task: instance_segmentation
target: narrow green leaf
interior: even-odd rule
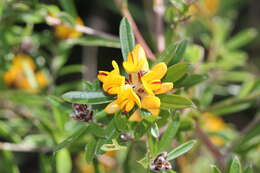
[[[72,143],[86,132],[87,132],[88,126],[84,125],[82,125],[82,126],[76,129],[72,134],[72,135],[67,138],[62,142],[55,147],[54,152],[56,152],[71,144]]]
[[[251,29],[245,29],[245,30],[240,32],[227,42],[226,46],[228,47],[226,48],[233,49],[237,49],[247,44],[253,40],[256,36],[257,35],[257,31],[255,29],[249,28]]]
[[[260,127],[259,125],[257,126],[252,129],[241,138],[240,139],[237,143],[237,144],[234,149],[235,150],[239,150],[239,149],[244,147],[244,145],[245,145],[253,138],[260,135]]]
[[[167,108],[177,109],[189,107],[195,106],[191,100],[183,96],[172,94],[166,94],[162,95],[158,95],[158,98],[159,96],[161,102],[161,106],[162,108],[166,108],[169,109]]]
[[[116,48],[120,48],[120,44],[119,40],[115,40],[93,36],[87,35],[89,36],[79,38],[77,39],[70,39],[65,42],[72,46],[73,45],[91,46],[93,46],[107,47]]]
[[[164,151],[166,148],[171,142],[176,135],[180,126],[180,122],[178,118],[174,118],[176,119],[172,120],[168,126],[167,129],[162,136],[159,142],[159,143],[158,147],[160,151]]]
[[[104,138],[102,137],[106,137],[106,133],[104,129],[95,123],[91,123],[89,126],[88,131],[94,135],[94,136]]]
[[[58,75],[67,75],[73,73],[81,73],[84,68],[84,66],[80,64],[75,64],[71,65],[68,65],[64,67],[62,67],[58,73]]]
[[[76,91],[72,91],[67,93],[66,93],[62,95],[62,98],[66,101],[74,103],[89,104],[101,104],[110,102],[113,99],[111,99],[105,95],[101,92],[84,92]]]
[[[134,46],[135,46],[135,42],[134,35],[131,28],[131,24],[129,22],[126,18],[123,18],[120,23],[119,33],[120,37],[120,39],[121,49],[124,60],[127,60],[128,53],[133,50]]]
[[[188,72],[189,68],[189,64],[185,62],[181,62],[183,63],[180,63],[173,65],[172,66],[168,68],[167,73],[163,81],[168,82],[174,82],[180,79]]]
[[[244,173],[254,173],[252,166],[253,165],[250,165],[246,167],[244,171]]]
[[[126,117],[121,115],[115,115],[114,120],[115,127],[116,127],[118,131],[127,131],[128,127],[127,125],[128,121]]]
[[[56,158],[56,165],[57,173],[71,173],[72,167],[72,163],[70,154],[68,150],[67,149],[63,149],[57,153]]]
[[[87,162],[92,162],[93,159],[95,154],[97,141],[95,139],[91,139],[86,145],[85,150],[85,158]]]
[[[170,61],[168,65],[170,66],[179,62],[180,62],[183,57],[184,54],[187,46],[188,42],[187,40],[184,40],[182,41],[177,45],[174,56],[171,61]]]
[[[229,173],[242,173],[240,162],[238,158],[236,157],[235,156],[231,164],[229,171]]]
[[[183,87],[188,88],[189,88],[208,79],[208,75],[206,74],[193,74],[189,75],[178,81],[176,81],[174,87],[179,88]]]
[[[251,103],[249,102],[247,103],[241,103],[230,105],[225,106],[218,108],[212,109],[209,111],[217,115],[223,115],[230,114],[232,113],[241,111],[246,109],[250,107]]]
[[[177,147],[168,153],[168,157],[167,160],[169,161],[174,159],[184,154],[190,150],[191,150],[194,145],[196,142],[195,140],[191,140]]]
[[[76,18],[78,16],[77,13],[74,3],[74,1],[72,0],[59,0],[60,3],[62,7],[65,11],[71,15]]]
[[[212,173],[220,173],[222,172],[218,169],[220,168],[217,168],[215,165],[211,165],[212,171]]]
[[[159,133],[159,129],[157,124],[155,122],[154,124],[151,128],[151,133],[154,138],[158,138],[160,134]]]
[[[166,64],[170,64],[169,63],[172,59],[174,56],[177,45],[175,43],[171,43],[163,52],[161,52],[157,59],[157,62],[165,62]]]

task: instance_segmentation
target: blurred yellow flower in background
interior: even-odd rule
[[[203,129],[209,133],[219,132],[223,130],[228,128],[227,124],[224,122],[222,118],[211,113],[207,112],[205,114],[204,112],[202,116],[203,122]],[[213,143],[218,146],[223,146],[225,143],[224,139],[220,138],[222,137],[215,136],[211,136],[210,139],[212,142]]]
[[[82,34],[82,33],[78,31],[74,28],[66,25],[64,24],[60,24],[55,26],[55,36],[61,39],[71,39],[80,37]],[[80,25],[84,25],[84,24],[81,18],[78,17],[76,20],[76,24]]]
[[[16,88],[23,89],[29,91],[34,92],[38,91],[39,88],[43,88],[47,86],[48,82],[47,75],[43,72],[42,71],[36,72],[36,66],[33,60],[30,56],[23,54],[18,54],[14,56],[11,67],[9,71],[5,72],[3,77],[5,82],[8,86],[12,86]]]
[[[198,1],[193,4],[189,7],[189,14],[192,15],[201,15],[206,17],[210,17],[215,15],[219,8],[219,0],[202,0]]]
[[[99,166],[103,171],[108,172],[114,168],[115,168],[116,164],[116,151],[109,151],[98,157],[98,160]],[[95,169],[93,164],[91,163],[87,163],[85,160],[84,153],[80,153],[76,159],[76,166],[80,173],[95,173]]]

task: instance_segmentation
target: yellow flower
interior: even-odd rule
[[[41,72],[37,72],[35,75],[35,76],[40,88],[43,88],[47,86],[48,85],[48,81],[47,76],[44,72],[40,71]]]
[[[35,92],[40,88],[44,88],[48,83],[47,76],[42,72],[35,72],[36,68],[36,66],[33,60],[30,56],[23,54],[17,54],[14,58],[11,67],[9,71],[5,72],[3,77],[5,82],[7,85],[26,90],[33,92]]]
[[[208,16],[213,16],[217,11],[219,7],[219,0],[204,0],[204,13]]]
[[[80,37],[83,34],[75,29],[75,28],[62,24],[55,26],[55,31],[54,31],[56,36],[61,39],[71,39]],[[76,20],[76,24],[80,25],[84,25],[84,24],[81,18],[78,17]]]
[[[127,73],[128,73],[128,77],[126,78],[120,75],[120,72],[117,63],[113,60],[112,64],[114,68],[111,72],[103,71],[99,71],[98,78],[103,84],[103,90],[109,94],[117,94],[117,99],[109,104],[107,106],[104,111],[110,114],[112,114],[120,110],[126,113],[132,110],[136,104],[140,108],[148,110],[152,115],[157,116],[160,111],[160,99],[154,95],[158,94],[162,94],[170,91],[173,87],[173,83],[162,83],[161,80],[167,72],[167,67],[165,63],[160,63],[156,65],[150,70],[148,64],[145,53],[143,49],[140,45],[136,45],[133,51],[129,52],[127,61],[123,61],[123,66]],[[131,121],[140,121],[141,119],[140,111],[138,110],[128,119]]]
[[[98,78],[100,81],[104,83],[103,86],[103,90],[109,94],[117,94],[120,88],[121,87],[123,86],[125,82],[125,78],[120,75],[120,73],[118,65],[115,61],[112,61],[112,65],[114,68],[114,70],[110,72],[104,71],[99,71]]]
[[[227,126],[223,120],[218,116],[211,114],[213,113],[205,112],[207,113],[203,113],[203,121],[204,121],[203,125],[203,129],[210,133],[215,132],[219,132],[226,128],[227,128]],[[210,139],[212,142],[213,143],[219,146],[223,146],[225,142],[221,137],[215,136],[211,136]]]
[[[203,0],[199,1],[193,4],[189,7],[189,9],[188,13],[191,15],[200,15],[208,17],[210,17],[214,15],[215,15],[219,8],[219,0]]]

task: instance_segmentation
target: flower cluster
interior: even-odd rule
[[[41,71],[35,72],[36,70],[36,66],[33,60],[30,56],[23,54],[18,54],[14,57],[10,70],[5,73],[4,76],[4,80],[7,85],[16,87],[17,88],[23,89],[34,92],[38,90],[39,88],[43,88],[47,86],[48,82],[48,81],[47,77],[45,73]],[[28,78],[32,79],[34,80],[28,80],[30,79]]]
[[[150,70],[149,67],[144,50],[140,45],[136,45],[133,51],[129,52],[127,60],[123,62],[123,66],[125,70],[128,74],[127,78],[120,75],[118,64],[114,60],[112,63],[114,69],[110,72],[106,71],[99,71],[98,78],[103,84],[103,90],[109,94],[117,94],[117,99],[112,102],[105,107],[105,112],[112,114],[120,110],[127,113],[133,109],[136,104],[140,108],[148,110],[152,115],[157,116],[160,110],[160,99],[154,95],[165,93],[169,91],[173,88],[173,84],[168,82],[166,83],[162,83],[161,80],[167,72],[167,67],[165,63],[160,63],[156,65]],[[141,120],[140,112],[138,108],[128,120],[137,121]]]

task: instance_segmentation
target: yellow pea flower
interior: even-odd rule
[[[204,12],[206,16],[212,16],[216,13],[219,8],[219,0],[204,0]]]
[[[110,72],[104,71],[99,71],[98,75],[98,79],[102,82],[104,83],[103,86],[103,90],[109,94],[117,94],[120,88],[121,87],[123,86],[125,82],[125,78],[121,76],[120,77],[120,73],[118,65],[115,61],[112,61],[112,65],[114,68],[114,70]]]
[[[215,15],[219,8],[219,0],[201,0],[197,2],[196,2],[189,7],[189,9],[188,13],[191,15],[200,15],[208,17],[210,17],[214,15]]]
[[[6,84],[13,87],[23,89],[32,92],[36,92],[39,88],[43,88],[48,85],[48,80],[46,75],[42,72],[35,72],[36,70],[36,66],[33,60],[30,56],[23,54],[19,54],[15,55],[10,69],[8,70],[10,71],[5,72],[3,77]],[[28,79],[31,78],[31,80]]]
[[[75,28],[62,24],[55,26],[54,30],[55,36],[56,36],[61,39],[71,39],[80,37],[83,34],[75,29]],[[84,25],[84,24],[81,18],[78,17],[76,20],[76,24],[80,25]]]
[[[161,83],[161,79],[163,78],[167,71],[167,67],[165,63],[160,63],[156,65],[150,70],[148,64],[144,50],[140,45],[136,45],[132,52],[128,52],[128,59],[123,62],[123,66],[127,73],[128,73],[128,77],[126,78],[120,75],[120,72],[117,63],[113,60],[112,64],[114,68],[111,72],[103,71],[99,71],[98,75],[98,79],[103,83],[103,90],[109,94],[117,94],[117,99],[109,104],[107,106],[104,111],[110,114],[112,114],[120,110],[126,113],[132,110],[136,104],[140,108],[148,110],[152,115],[157,116],[160,111],[160,99],[154,95],[158,94],[162,94],[169,91],[173,88],[173,84],[169,82],[165,83]],[[140,111],[137,109],[134,113],[129,119],[131,121],[140,121],[141,119]]]
[[[123,62],[123,65],[125,69],[128,73],[134,73],[138,72],[142,70],[144,71],[148,71],[149,69],[148,64],[145,53],[144,49],[143,49],[140,44],[136,45],[132,52],[130,52],[128,53],[128,57],[127,61]]]
[[[211,114],[213,113],[205,112],[207,113],[203,113],[203,129],[208,132],[219,132],[227,128],[228,127],[223,120],[218,116]],[[217,136],[211,136],[210,139],[212,142],[213,143],[218,146],[223,146],[225,142],[224,139],[221,138]]]

